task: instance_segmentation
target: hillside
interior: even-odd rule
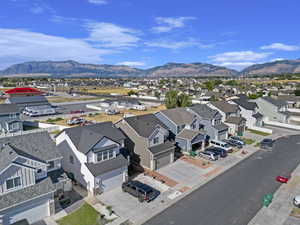
[[[256,64],[248,67],[241,71],[240,74],[245,75],[268,75],[277,74],[296,73],[300,73],[300,59],[296,60],[286,60],[270,62],[262,64]]]
[[[30,73],[30,76],[38,75],[49,76],[72,77],[86,76],[87,77],[91,76],[104,77],[134,77],[139,76],[156,77],[191,76],[195,77],[216,76],[232,76],[237,74],[237,71],[209,64],[197,63],[188,64],[178,63],[170,63],[165,65],[144,70],[133,68],[126,66],[110,65],[83,64],[73,61],[46,61],[42,62],[27,62],[13,65],[2,71],[0,71],[0,74],[6,76],[28,76]]]

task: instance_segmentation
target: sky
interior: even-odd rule
[[[285,59],[300,59],[300,0],[253,0],[249,1],[233,0],[92,0],[1,0],[0,7],[0,70],[14,64],[29,61],[38,61],[51,60],[55,61],[74,60],[83,63],[123,65],[140,68],[149,68],[171,62],[186,63],[200,62],[223,66],[239,70],[256,63],[261,63]]]

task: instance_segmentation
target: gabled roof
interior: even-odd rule
[[[190,124],[195,120],[195,115],[190,112],[188,112],[186,108],[174,108],[172,109],[162,110],[161,113],[167,117],[170,120],[177,125],[181,125]]]
[[[228,123],[239,125],[240,124],[243,122],[247,121],[246,120],[245,118],[241,117],[231,116],[233,117],[228,117],[225,122]]]
[[[237,113],[235,112],[239,111],[239,107],[237,105],[233,104],[229,104],[228,102],[224,101],[215,101],[217,102],[212,102],[210,103],[221,111],[227,113]]]
[[[56,147],[56,144],[52,140],[47,132],[39,132],[33,133],[28,134],[9,137],[0,138],[0,170],[5,168],[14,160],[16,156],[21,156],[35,160],[43,162],[47,162],[62,157],[61,153],[60,153]]]
[[[167,130],[168,130],[168,127],[163,123],[155,116],[152,114],[148,114],[144,115],[136,116],[125,118],[124,119],[136,132],[137,133],[142,137],[148,138],[154,132],[157,127],[158,126],[159,126]]]
[[[220,124],[212,126],[215,128],[215,129],[219,131],[228,130],[228,126],[225,124],[221,122]]]
[[[75,146],[76,146],[77,150],[85,154],[89,152],[93,146],[94,146],[104,137],[105,137],[114,141],[118,143],[122,143],[120,142],[125,139],[125,137],[123,133],[110,122],[102,122],[104,123],[100,123],[89,125],[83,126],[79,126],[65,129],[61,132],[65,132],[70,138]]]
[[[20,87],[11,89],[5,91],[5,94],[42,94],[43,92],[35,88],[27,87]]]
[[[216,117],[217,116],[221,116],[219,112],[216,110],[211,108],[205,104],[196,104],[189,108],[199,116],[202,118],[208,119],[212,119]]]
[[[20,113],[20,111],[17,105],[15,104],[0,104],[0,115],[6,115],[12,113]]]
[[[244,98],[240,98],[238,99],[232,99],[233,102],[245,109],[250,110],[255,110],[253,109],[257,108],[257,104],[254,102],[249,102],[248,99]]]
[[[202,133],[200,131],[196,131],[188,129],[184,129],[175,137],[178,138],[190,140],[192,140],[198,135]]]
[[[163,143],[149,148],[149,150],[152,154],[157,155],[165,152],[172,151],[175,149],[175,145],[171,142],[170,141],[166,141]]]
[[[45,96],[11,96],[13,97],[9,97],[8,100],[10,103],[19,104],[26,104],[26,103],[30,104],[41,103],[45,104],[49,104],[49,103]]]
[[[278,107],[286,106],[287,104],[286,102],[281,100],[277,100],[273,98],[266,96],[267,97],[263,97],[261,98],[268,102]]]

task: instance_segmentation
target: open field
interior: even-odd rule
[[[98,100],[102,100],[102,98],[92,97],[68,97],[70,98],[66,97],[47,97],[47,100],[51,103],[55,103],[72,102],[81,101]]]
[[[95,94],[112,94],[127,95],[128,93],[131,89],[123,88],[99,88],[99,87],[96,89],[87,89],[83,88],[79,90],[81,91]]]

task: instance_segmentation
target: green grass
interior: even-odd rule
[[[258,142],[253,146],[255,147],[259,147],[260,145],[260,143]]]
[[[45,121],[48,123],[53,123],[58,122],[64,120],[63,118],[59,118],[53,119],[49,118],[49,119]]]
[[[267,136],[271,134],[263,132],[250,129],[247,129],[247,131],[251,132],[251,133],[263,136]]]
[[[30,126],[23,125],[23,130],[26,131],[37,129],[40,129],[38,127]]]
[[[100,218],[100,215],[93,207],[86,203],[79,208],[79,209],[68,215],[57,221],[58,224],[61,225],[98,225],[100,224],[96,221]]]
[[[250,145],[254,143],[256,141],[252,139],[242,138],[242,140],[246,143],[244,144]]]

